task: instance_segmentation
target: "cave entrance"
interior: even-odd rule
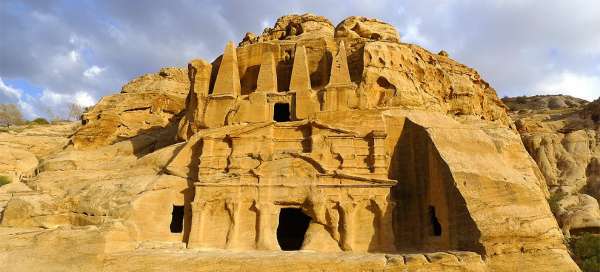
[[[289,103],[276,103],[274,106],[273,116],[273,120],[277,122],[287,122],[291,120],[290,113],[290,107]]]
[[[171,233],[181,233],[183,230],[184,210],[184,206],[181,206],[173,205],[172,213],[172,217],[171,221],[170,228]]]
[[[280,210],[279,223],[277,230],[277,239],[281,249],[286,251],[295,250],[300,250],[303,242],[305,234],[308,228],[311,218],[302,212],[301,208],[284,208]]]

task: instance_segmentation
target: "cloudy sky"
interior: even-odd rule
[[[211,61],[219,55],[228,39],[239,42],[246,31],[260,33],[264,27],[271,26],[280,15],[308,12],[328,17],[335,25],[349,15],[360,15],[377,18],[392,24],[397,28],[403,41],[418,44],[434,52],[444,49],[455,59],[478,70],[502,96],[561,93],[591,100],[600,96],[600,1],[558,0],[511,0],[483,1],[475,0],[373,1],[360,0],[350,1],[291,1],[277,0],[255,1],[210,1],[174,0],[167,1],[53,0],[24,1],[0,0],[0,103],[18,103],[27,117],[55,115],[65,115],[67,103],[75,103],[85,106],[93,105],[101,96],[117,92],[124,83],[141,74],[157,71],[164,66],[183,66],[191,59],[200,57]]]

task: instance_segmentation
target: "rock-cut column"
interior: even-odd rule
[[[256,248],[263,250],[281,250],[277,241],[276,234],[278,223],[278,215],[280,210],[277,206],[272,203],[268,202],[255,202],[255,206],[257,210],[258,214],[258,226],[257,234],[258,238]]]
[[[231,96],[236,97],[240,95],[241,91],[241,87],[236,49],[233,42],[229,41],[226,46],[221,61],[218,72],[213,91],[213,96]]]
[[[228,198],[225,202],[230,221],[230,226],[227,235],[226,249],[232,249],[236,248],[239,241],[238,242],[239,218],[240,203],[236,201]]]
[[[354,222],[355,220],[355,215],[357,204],[359,204],[354,201],[345,200],[347,201],[340,201],[339,205],[341,209],[342,221],[341,246],[344,251],[352,251],[354,246],[355,226]]]
[[[392,211],[395,207],[396,203],[384,197],[377,196],[370,200],[375,207],[375,220],[378,222],[375,222],[378,229],[376,231],[377,237],[376,235],[378,250],[385,252],[396,252],[395,243],[392,222]]]
[[[212,207],[211,203],[205,200],[200,199],[192,202],[192,221],[190,233],[187,246],[189,248],[200,248],[209,246],[206,240],[207,214]]]

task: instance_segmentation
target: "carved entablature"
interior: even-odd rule
[[[330,174],[335,172],[372,178],[386,178],[388,157],[384,148],[385,132],[379,131],[374,131],[365,135],[360,135],[354,132],[329,126],[316,121],[305,120],[284,123],[270,122],[257,123],[226,131],[219,129],[202,137],[202,144],[195,145],[202,149],[193,153],[201,154],[199,158],[199,173],[198,180],[202,181],[211,178],[217,173],[241,175],[255,173],[260,165],[268,161],[272,161],[284,158],[300,158],[313,164],[325,174]]]

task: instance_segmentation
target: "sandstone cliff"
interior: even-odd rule
[[[309,14],[284,16],[258,36],[248,32],[237,48],[232,42],[225,46],[224,54],[211,62],[199,59],[190,61],[187,69],[169,68],[135,79],[123,87],[121,93],[105,97],[84,116],[83,123],[72,136],[64,135],[55,142],[68,144],[33,152],[36,157],[14,152],[8,167],[29,174],[21,182],[0,187],[0,271],[45,271],[180,270],[265,271],[579,271],[567,253],[562,234],[545,199],[550,195],[542,174],[521,143],[505,107],[492,88],[472,69],[451,59],[447,53],[434,54],[418,46],[403,43],[392,25],[364,17],[349,17],[336,27],[326,18]],[[292,209],[308,218],[296,251],[285,251],[278,227],[284,209]],[[594,119],[596,108],[589,106],[581,115]],[[6,141],[11,146],[20,141],[16,137]]]
[[[598,113],[599,100],[589,103],[585,100],[560,95],[558,96],[540,96],[509,98],[503,99],[512,110],[511,116],[515,121],[517,128],[528,151],[538,164],[553,195],[552,201],[555,205],[554,212],[565,234],[584,232],[600,232],[600,211],[598,203],[600,199],[600,143]]]

